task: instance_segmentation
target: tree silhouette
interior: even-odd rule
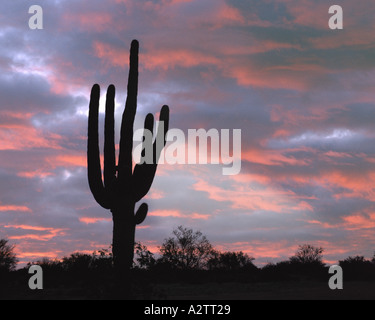
[[[295,254],[295,256],[291,257],[290,260],[292,263],[296,263],[304,265],[313,264],[322,265],[323,255],[324,249],[320,247],[315,247],[311,245],[307,244],[303,244],[305,245],[300,245],[299,248]]]
[[[68,257],[64,257],[62,260],[62,264],[64,268],[70,272],[82,273],[88,270],[92,267],[93,257],[92,255],[77,252],[73,253]]]
[[[0,239],[0,273],[8,272],[11,271],[15,270],[18,260],[15,253],[14,252],[14,246],[8,244],[8,240],[4,239]]]
[[[88,180],[91,191],[95,199],[102,207],[111,211],[113,218],[113,253],[114,265],[119,274],[123,274],[130,269],[133,263],[136,225],[142,223],[146,217],[148,210],[147,204],[143,203],[135,213],[135,206],[148,192],[154,179],[161,150],[165,145],[166,141],[165,137],[169,124],[169,106],[163,106],[160,113],[160,120],[165,126],[159,125],[157,136],[154,143],[149,139],[144,138],[142,157],[146,150],[152,150],[153,162],[146,162],[135,165],[134,170],[132,164],[133,134],[133,128],[137,107],[138,81],[138,60],[139,44],[137,40],[132,40],[130,52],[130,65],[127,90],[127,98],[122,118],[118,164],[116,165],[114,134],[114,111],[115,87],[110,85],[107,92],[105,123],[104,156],[104,182],[102,176],[98,138],[98,123],[100,88],[97,84],[93,86],[90,99],[88,127]],[[154,125],[154,118],[152,114],[147,114],[145,121],[144,128],[152,133]],[[161,148],[156,143],[161,140],[163,144]]]
[[[213,252],[213,247],[204,235],[199,231],[195,232],[191,229],[180,226],[172,232],[174,236],[165,240],[160,248],[160,251],[162,255],[161,261],[173,268],[180,269],[204,269]]]
[[[154,256],[154,254],[150,251],[149,251],[147,247],[139,242],[136,242],[135,245],[136,258],[135,267],[137,267],[141,269],[150,269],[155,266],[155,265],[157,261]]]
[[[375,279],[375,266],[373,261],[368,260],[363,256],[350,256],[344,260],[339,260],[339,264],[344,271],[345,275],[345,279],[352,280],[363,280],[367,281]]]
[[[208,266],[210,270],[225,270],[230,271],[237,270],[252,269],[256,268],[253,263],[255,259],[247,254],[243,253],[242,251],[238,252],[222,252],[214,251],[212,257],[208,262]]]

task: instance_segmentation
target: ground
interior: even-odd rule
[[[308,281],[295,281],[293,282],[267,282],[245,283],[238,282],[210,283],[185,283],[181,282],[171,283],[142,284],[139,286],[134,286],[134,295],[129,299],[144,300],[257,300],[357,300],[371,300],[375,299],[375,282],[345,282],[343,290],[329,290],[328,283]],[[33,291],[27,288],[27,282],[25,286],[8,288],[7,292],[3,292],[2,299],[59,300],[83,300],[90,299],[94,300],[111,299],[106,293],[109,287],[103,287],[97,286],[90,289],[82,285],[72,286],[60,285],[56,287]]]

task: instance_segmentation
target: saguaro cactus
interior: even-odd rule
[[[89,108],[88,131],[88,149],[87,153],[88,165],[88,180],[91,191],[95,199],[103,208],[111,210],[113,219],[113,253],[115,269],[123,271],[129,270],[133,264],[135,233],[136,225],[142,223],[146,217],[148,210],[147,204],[143,203],[135,214],[135,206],[148,192],[154,179],[161,150],[165,145],[169,122],[169,106],[163,106],[160,113],[160,123],[164,123],[164,128],[160,125],[154,142],[144,138],[143,145],[143,153],[147,148],[151,148],[153,155],[153,161],[135,165],[134,170],[132,153],[133,147],[133,128],[137,105],[138,83],[138,57],[139,45],[138,41],[133,40],[130,51],[130,64],[126,103],[122,118],[120,138],[118,166],[116,164],[114,126],[115,87],[111,84],[107,90],[104,138],[104,181],[103,183],[100,159],[98,128],[100,88],[96,83],[92,88]],[[154,118],[152,114],[148,114],[145,120],[144,129],[153,132]],[[162,140],[162,147],[157,147],[157,142]]]

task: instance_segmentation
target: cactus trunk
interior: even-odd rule
[[[136,224],[133,217],[134,215],[134,204],[132,208],[124,208],[124,210],[112,211],[113,219],[113,256],[115,268],[121,273],[121,270],[127,270],[131,268],[133,263],[134,251],[135,234]]]

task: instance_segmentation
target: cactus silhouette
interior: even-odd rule
[[[130,65],[125,109],[123,113],[121,127],[118,164],[116,165],[114,126],[115,87],[111,85],[107,89],[106,101],[104,139],[104,182],[103,180],[100,159],[98,127],[100,88],[97,83],[92,87],[89,108],[88,131],[88,151],[87,149],[89,187],[95,199],[102,207],[111,211],[113,219],[113,255],[115,269],[121,272],[125,272],[131,268],[133,262],[136,225],[140,224],[145,220],[148,210],[148,205],[143,203],[135,213],[135,206],[148,192],[154,179],[160,154],[166,143],[166,134],[169,124],[169,106],[163,106],[160,113],[160,123],[158,127],[155,142],[150,139],[143,138],[142,155],[144,156],[146,149],[151,150],[153,157],[152,161],[136,164],[133,171],[133,159],[132,155],[133,145],[133,127],[137,106],[138,84],[138,60],[139,44],[137,40],[132,40],[130,52]],[[148,114],[145,119],[144,128],[152,133],[154,129],[154,118],[152,114]],[[160,148],[160,140],[162,145]]]

